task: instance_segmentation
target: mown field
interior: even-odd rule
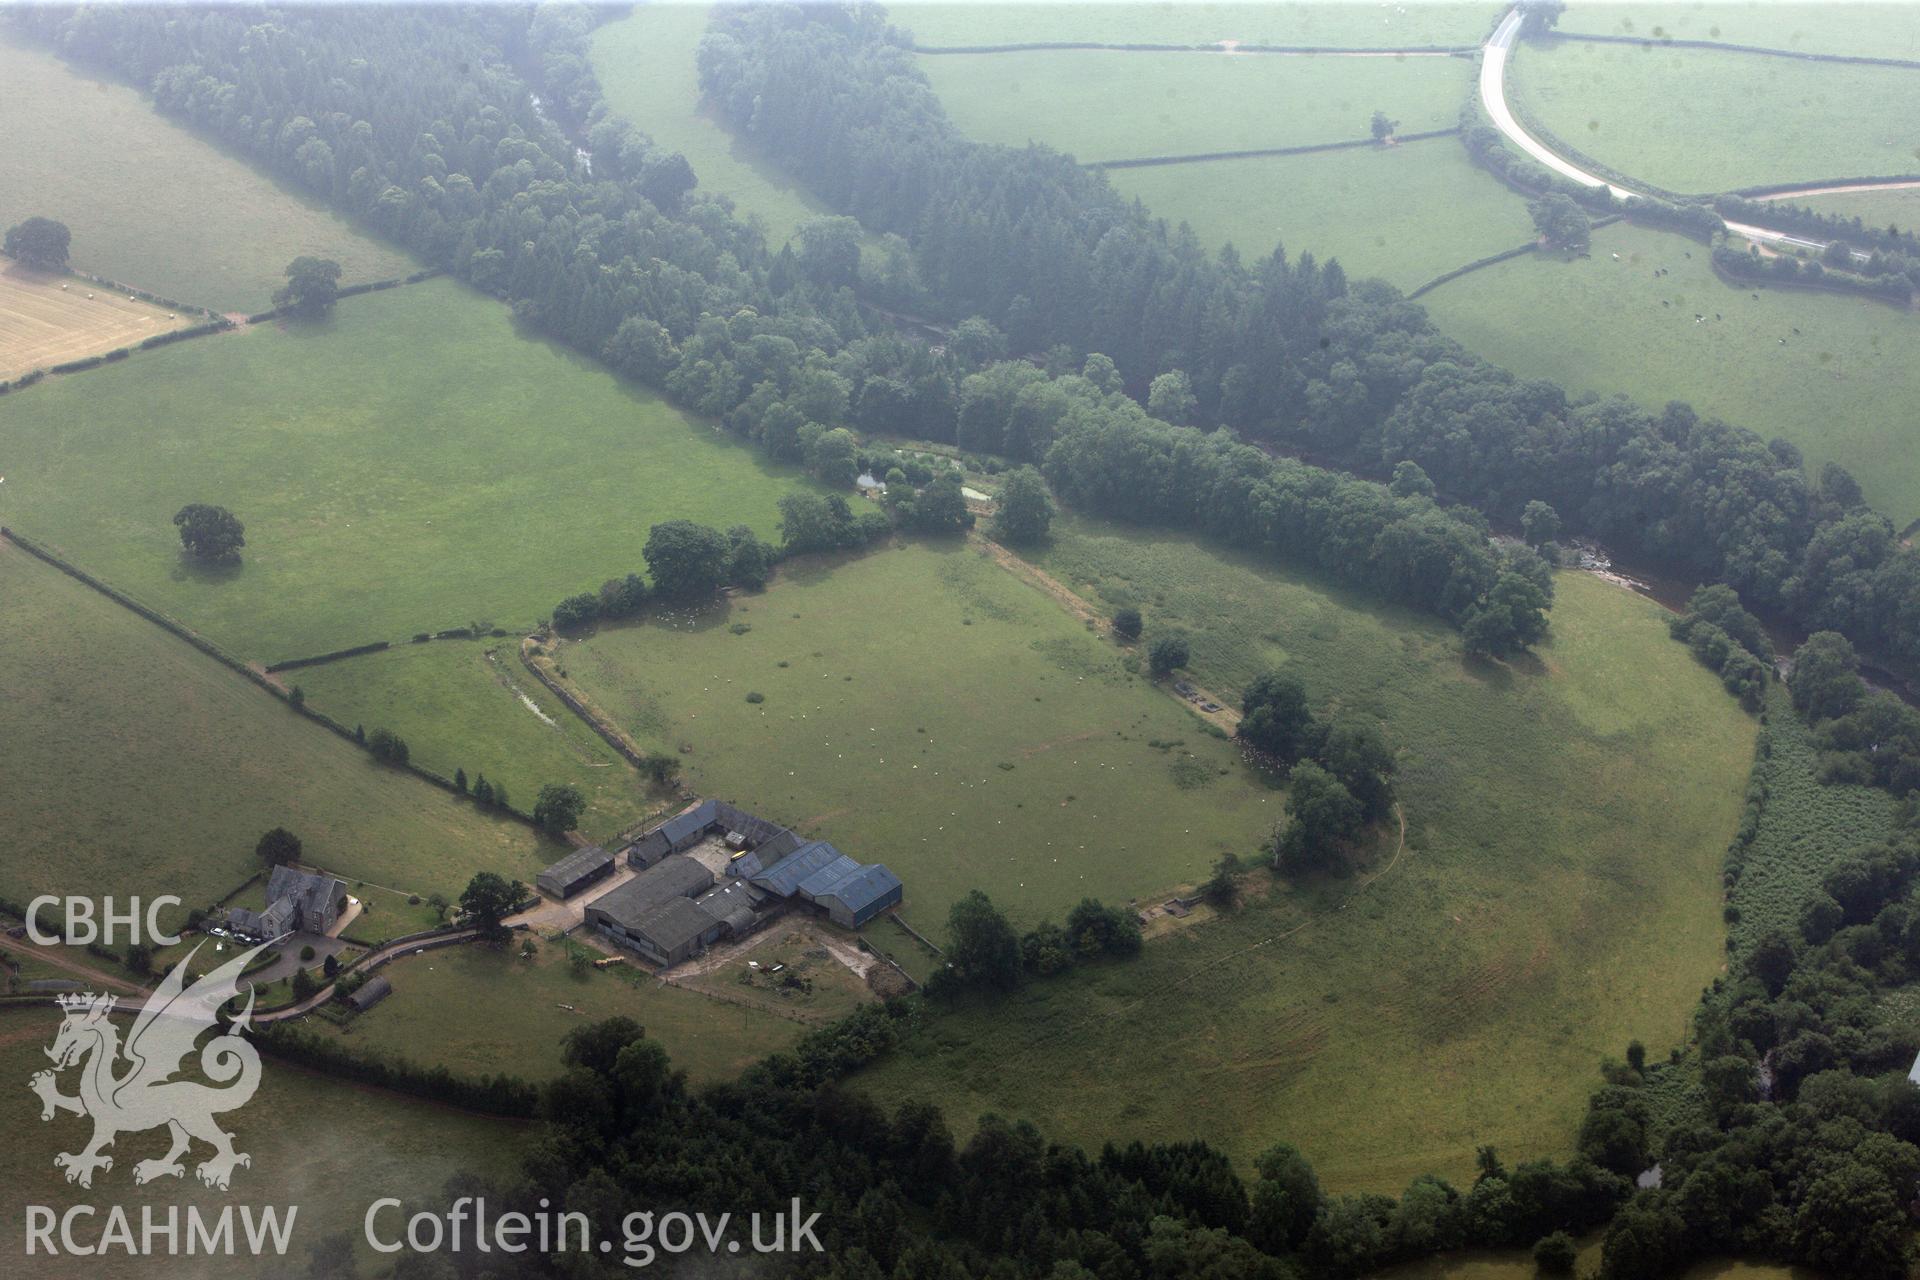
[[[1113,186],[1171,223],[1187,222],[1210,248],[1230,243],[1246,257],[1264,254],[1280,243],[1294,256],[1309,251],[1322,261],[1336,257],[1352,278],[1379,276],[1406,290],[1473,260],[1528,242],[1535,234],[1524,203],[1469,160],[1455,139],[1443,138],[1386,149],[1369,148],[1298,156],[1240,159],[1109,171]]]
[[[1177,702],[1127,670],[1120,651],[968,544],[910,544],[842,563],[789,566],[764,595],[740,597],[695,616],[663,616],[561,646],[556,662],[643,745],[680,752],[687,785],[829,840],[859,859],[885,862],[906,881],[906,915],[923,933],[943,935],[949,904],[978,886],[1028,926],[1091,895],[1114,904],[1200,878],[1222,852],[1249,853],[1280,818],[1283,800]]]
[[[412,760],[449,777],[462,768],[472,782],[483,773],[491,784],[506,784],[511,804],[529,809],[543,784],[572,783],[589,801],[581,831],[601,840],[635,823],[665,803],[629,764],[523,669],[517,657],[518,635],[495,639],[438,641],[423,645],[407,644],[378,653],[285,673],[283,680],[301,687],[310,705],[346,725],[388,726],[408,741]]]
[[[663,147],[683,153],[692,164],[699,182],[697,192],[731,197],[740,215],[761,219],[770,244],[777,248],[808,218],[832,214],[832,210],[732,132],[701,102],[695,53],[710,20],[711,4],[689,0],[636,5],[628,16],[601,26],[593,35],[592,62],[614,114],[626,117]]]
[[[1804,52],[1920,59],[1920,14],[1912,5],[1895,3],[1856,3],[1850,0],[1826,3],[1797,3],[1790,0],[1715,0],[1709,3],[1661,4],[1627,3],[1569,4],[1556,29],[1570,33],[1625,35],[1657,41],[1664,39],[1709,40]]]
[[[900,1053],[858,1078],[882,1096],[937,1099],[961,1125],[987,1110],[1035,1119],[1048,1133],[1096,1146],[1107,1137],[1206,1138],[1246,1161],[1276,1140],[1300,1144],[1332,1187],[1395,1191],[1422,1170],[1467,1178],[1476,1144],[1493,1143],[1510,1156],[1566,1152],[1600,1060],[1637,1036],[1658,1051],[1684,1041],[1698,991],[1723,965],[1719,878],[1749,769],[1756,726],[1667,633],[1658,607],[1585,576],[1561,575],[1551,641],[1516,668],[1463,663],[1456,635],[1424,619],[1374,611],[1312,584],[1191,542],[1068,521],[1044,565],[1103,606],[1135,603],[1158,624],[1192,630],[1195,677],[1228,693],[1276,663],[1299,672],[1313,701],[1378,720],[1399,753],[1407,851],[1344,908],[1358,881],[1315,884],[1253,902],[1228,917],[1151,944],[1143,958],[1029,986],[1013,998],[940,1015]]]
[[[61,275],[32,271],[15,263],[0,269],[0,382],[21,374],[138,343],[148,337],[200,321],[198,315],[180,319],[176,313]]]
[[[520,958],[518,938],[499,950],[475,946],[450,948],[403,959],[381,969],[393,984],[393,993],[365,1014],[307,1017],[301,1025],[358,1051],[447,1068],[458,1075],[475,1076],[504,1072],[539,1082],[562,1072],[562,1042],[571,1029],[618,1015],[633,1018],[667,1049],[674,1064],[699,1083],[731,1078],[753,1062],[792,1043],[809,1028],[803,1024],[658,983],[650,975],[615,969],[574,975],[567,960],[568,943],[541,938],[534,959]]]
[[[37,214],[64,221],[73,232],[72,265],[181,302],[224,310],[262,310],[292,258],[305,254],[332,258],[344,266],[343,283],[394,277],[416,269],[406,254],[359,232],[320,202],[281,185],[252,166],[157,114],[142,92],[97,78],[0,32],[0,166],[9,179],[0,188],[0,227]]]
[[[419,780],[378,767],[366,753],[292,712],[240,677],[149,623],[12,546],[0,542],[0,599],[6,599],[6,626],[0,629],[0,740],[8,744],[5,788],[0,788],[0,894],[23,901],[37,893],[176,894],[189,906],[211,904],[258,870],[253,845],[266,829],[282,824],[303,838],[307,860],[347,876],[420,893],[456,894],[483,867],[528,879],[556,853],[520,823],[492,819]]]
[[[920,45],[943,46],[1070,41],[1203,44],[1224,41],[1306,47],[1381,48],[1477,45],[1487,37],[1500,12],[1499,5],[1421,1],[1376,5],[1348,3],[1244,3],[1203,0],[1193,3],[1146,0],[1136,3],[1005,3],[995,0],[960,3],[938,0],[930,3],[900,3],[889,6],[890,21],[911,31]]]
[[[310,1247],[329,1235],[347,1233],[358,1244],[368,1204],[381,1196],[426,1197],[457,1173],[504,1179],[513,1175],[530,1129],[335,1081],[272,1059],[264,1061],[260,1088],[249,1105],[222,1117],[221,1124],[235,1134],[235,1148],[252,1156],[252,1166],[236,1170],[230,1192],[204,1188],[192,1174],[135,1187],[131,1169],[137,1160],[164,1154],[167,1139],[162,1131],[123,1134],[113,1149],[114,1168],[97,1176],[91,1191],[69,1185],[53,1163],[55,1153],[80,1150],[90,1130],[85,1121],[67,1114],[42,1124],[39,1098],[23,1086],[29,1075],[48,1066],[41,1049],[53,1041],[59,1011],[17,1008],[0,1014],[0,1070],[10,1087],[0,1091],[0,1130],[8,1135],[7,1175],[0,1183],[0,1243],[11,1260],[23,1256],[25,1205],[99,1204],[101,1216],[78,1224],[82,1240],[104,1228],[106,1205],[124,1206],[138,1234],[141,1206],[167,1207],[197,1205],[208,1215],[230,1205],[298,1206],[287,1260],[239,1258],[132,1259],[117,1251],[85,1259],[87,1275],[194,1280],[211,1277],[285,1275],[290,1265],[304,1271]],[[7,1274],[78,1274],[76,1264],[65,1258]],[[210,1149],[196,1143],[192,1162],[205,1159]],[[71,1095],[76,1087],[70,1072],[61,1089]],[[370,1265],[376,1257],[361,1246],[362,1261]]]
[[[1043,50],[971,55],[921,56],[920,64],[955,124],[972,139],[1021,146],[1031,141],[1047,144],[1086,162],[1326,143],[1368,138],[1372,112],[1384,109],[1407,133],[1455,126],[1473,74],[1472,62],[1452,57],[1358,58]]]
[[[1912,173],[1920,170],[1920,69],[1828,64],[1742,53],[1559,41],[1525,44],[1512,59],[1508,88],[1516,109],[1586,155],[1632,178],[1680,193],[1718,192],[1751,185],[1813,179]]]
[[[248,658],[274,661],[477,622],[527,628],[565,596],[637,568],[650,525],[677,516],[774,532],[777,496],[800,480],[638,387],[553,344],[519,336],[506,309],[446,279],[345,300],[326,321],[259,325],[236,335],[178,344],[72,378],[53,379],[0,401],[0,435],[7,439],[6,517],[13,526],[58,545],[82,566]],[[207,570],[184,562],[171,515],[194,501],[226,505],[245,523],[248,543],[240,567]]]
[[[1920,321],[1879,303],[1835,294],[1729,286],[1713,274],[1704,247],[1675,235],[1619,224],[1595,233],[1592,258],[1570,262],[1529,255],[1453,281],[1421,299],[1442,332],[1519,375],[1555,379],[1573,392],[1626,393],[1653,409],[1675,398],[1767,437],[1783,437],[1802,449],[1815,469],[1827,461],[1841,462],[1858,478],[1870,502],[1902,526],[1920,514],[1920,452],[1911,447],[1911,407],[1920,396]]]

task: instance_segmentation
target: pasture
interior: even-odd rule
[[[664,802],[629,764],[523,669],[517,657],[519,636],[483,640],[447,640],[397,646],[383,652],[284,673],[283,682],[300,685],[310,705],[343,724],[385,725],[407,739],[413,761],[451,778],[461,768],[472,782],[484,773],[490,783],[506,785],[511,804],[529,810],[543,784],[565,782],[577,786],[589,802],[581,831],[599,841],[633,824]]]
[[[1115,904],[1202,878],[1222,852],[1252,852],[1281,817],[1284,799],[1176,701],[1128,670],[1123,653],[967,543],[907,544],[844,562],[789,564],[764,595],[738,597],[695,614],[666,614],[561,645],[553,659],[583,691],[645,746],[679,753],[687,785],[833,842],[858,859],[887,863],[906,883],[905,915],[925,934],[940,936],[950,904],[977,886],[1026,926],[1060,914],[1087,895]]]
[[[1246,258],[1263,255],[1280,243],[1294,256],[1311,251],[1320,261],[1336,257],[1351,277],[1377,276],[1407,290],[1466,263],[1530,241],[1535,233],[1524,202],[1471,162],[1455,139],[1443,138],[1386,149],[1368,148],[1299,156],[1240,159],[1109,171],[1113,186],[1171,223],[1186,222],[1209,248],[1231,243]]]
[[[1034,1119],[1049,1135],[1091,1146],[1118,1134],[1150,1141],[1202,1137],[1247,1162],[1276,1140],[1297,1143],[1334,1189],[1397,1190],[1420,1171],[1467,1178],[1477,1144],[1495,1143],[1509,1159],[1567,1152],[1601,1060],[1637,1035],[1657,1053],[1684,1041],[1699,990],[1723,965],[1719,872],[1742,802],[1756,727],[1683,648],[1669,639],[1659,607],[1586,576],[1560,575],[1551,639],[1530,662],[1498,667],[1463,661],[1457,636],[1428,619],[1368,609],[1340,593],[1187,539],[1071,520],[1061,522],[1044,566],[1103,608],[1137,604],[1155,625],[1190,630],[1195,678],[1228,696],[1272,664],[1299,672],[1314,703],[1377,720],[1397,750],[1408,833],[1405,854],[1366,877],[1256,895],[1235,913],[1150,944],[1142,958],[1030,984],[1012,998],[941,1012],[900,1052],[857,1078],[881,1096],[935,1099],[960,1125],[986,1111]]]
[[[1920,224],[1920,188],[1865,190],[1782,197],[1783,201],[1803,205],[1819,212],[1846,217],[1860,217],[1867,226],[1884,229],[1890,225],[1909,230]]]
[[[198,315],[182,319],[166,310],[86,282],[10,264],[0,269],[0,382],[28,372],[133,345],[151,336],[200,321]]]
[[[418,779],[377,766],[365,752],[301,717],[237,675],[152,624],[6,543],[0,543],[0,597],[6,600],[7,625],[0,629],[0,740],[9,744],[6,785],[0,792],[0,894],[22,901],[38,893],[177,894],[188,906],[212,904],[259,869],[253,846],[265,829],[284,824],[303,839],[308,860],[348,876],[407,891],[456,895],[476,870],[489,869],[526,879],[558,854],[522,824],[491,818]]]
[[[70,1186],[52,1162],[56,1152],[79,1150],[89,1131],[86,1121],[67,1114],[42,1124],[39,1099],[22,1084],[34,1071],[48,1066],[40,1050],[51,1043],[60,1018],[57,1010],[19,1008],[0,1013],[0,1069],[11,1086],[0,1091],[0,1129],[10,1136],[8,1170],[0,1197],[10,1255],[18,1256],[25,1242],[15,1234],[29,1204],[62,1207],[79,1203],[99,1204],[101,1216],[79,1226],[82,1236],[103,1229],[106,1204],[124,1206],[138,1233],[142,1206],[152,1206],[162,1217],[167,1206],[197,1205],[209,1216],[232,1204],[299,1206],[286,1259],[176,1257],[164,1264],[167,1280],[211,1280],[215,1277],[285,1275],[290,1264],[304,1265],[310,1248],[327,1236],[345,1233],[360,1242],[362,1220],[371,1201],[383,1195],[431,1197],[455,1174],[505,1179],[514,1175],[530,1127],[433,1106],[413,1098],[342,1083],[274,1059],[264,1060],[260,1088],[248,1106],[223,1116],[220,1123],[234,1133],[236,1150],[251,1154],[252,1166],[236,1170],[230,1193],[203,1187],[192,1175],[135,1186],[131,1172],[135,1161],[165,1152],[165,1134],[154,1131],[123,1134],[114,1148],[114,1168],[97,1176],[92,1191]],[[153,1277],[155,1263],[114,1250],[87,1260],[85,1272],[106,1277]],[[34,1274],[51,1274],[64,1264],[41,1264]],[[196,1143],[192,1160],[204,1159],[210,1149]],[[76,1087],[70,1072],[60,1085],[70,1095]]]
[[[1360,58],[1043,50],[972,55],[922,56],[919,61],[952,120],[969,138],[1017,146],[1040,142],[1087,162],[1317,144],[1368,138],[1372,112],[1383,109],[1408,133],[1455,126],[1474,71],[1471,61],[1450,57]]]
[[[502,1072],[538,1082],[562,1072],[562,1041],[571,1029],[618,1015],[632,1018],[667,1049],[674,1064],[698,1084],[732,1078],[753,1062],[792,1043],[808,1029],[803,1024],[658,983],[651,975],[619,967],[574,975],[566,957],[575,944],[540,937],[533,959],[520,958],[518,935],[501,949],[465,945],[408,957],[380,969],[392,982],[393,993],[364,1014],[329,1013],[305,1018],[301,1026],[356,1050],[448,1069],[457,1075],[473,1077]],[[595,960],[603,953],[579,947]]]
[[[1828,64],[1742,53],[1559,41],[1524,44],[1512,58],[1509,91],[1517,110],[1583,153],[1633,179],[1682,193],[1708,193],[1770,183],[1915,172],[1920,161],[1920,69]]]
[[[1627,36],[1654,41],[1678,39],[1718,41],[1801,52],[1920,59],[1920,13],[1911,4],[1854,2],[1803,3],[1792,0],[1718,0],[1708,3],[1667,4],[1615,3],[1570,5],[1556,27],[1560,32]]]
[[[802,185],[736,135],[701,100],[695,55],[711,14],[711,4],[659,2],[636,5],[628,15],[599,27],[593,35],[591,60],[613,112],[652,136],[659,146],[685,154],[699,179],[696,193],[731,197],[740,216],[760,219],[771,247],[779,248],[805,220],[834,212]]]
[[[56,544],[81,566],[247,658],[273,661],[477,623],[527,629],[563,597],[644,565],[640,552],[652,523],[676,517],[774,532],[777,498],[798,476],[559,345],[520,336],[507,309],[447,279],[343,300],[327,320],[252,326],[240,334],[173,345],[75,378],[53,379],[0,401],[0,431],[8,440],[5,518],[18,529]],[[208,569],[184,561],[171,515],[194,501],[228,506],[247,527],[242,564]]]
[[[1852,470],[1870,502],[1902,527],[1920,514],[1920,451],[1913,448],[1911,407],[1920,399],[1920,319],[1865,298],[1723,283],[1712,271],[1705,248],[1680,236],[1619,224],[1594,233],[1592,257],[1574,262],[1529,255],[1452,281],[1421,299],[1442,332],[1519,376],[1555,379],[1573,392],[1628,392],[1650,410],[1676,399],[1768,438],[1783,437],[1803,450],[1814,469],[1831,460]]]
[[[160,117],[142,92],[70,66],[41,49],[0,33],[0,168],[9,179],[0,189],[0,228],[37,214],[60,220],[72,229],[72,265],[156,294],[225,312],[263,309],[291,259],[307,253],[340,261],[345,284],[404,275],[416,266],[402,251],[366,236],[318,201],[290,189],[195,133]]]
[[[1208,44],[1230,40],[1245,44],[1371,49],[1477,45],[1488,35],[1501,10],[1498,5],[1429,0],[1379,5],[1316,2],[1242,3],[1232,0],[1104,2],[1040,4],[977,0],[973,3],[910,1],[889,6],[890,21],[911,31],[919,45],[940,46],[1076,41],[1118,44]]]

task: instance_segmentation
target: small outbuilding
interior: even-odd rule
[[[375,975],[345,998],[346,1003],[357,1012],[365,1012],[391,994],[393,988],[389,980],[383,975]]]
[[[536,876],[536,885],[542,892],[564,900],[610,876],[615,868],[615,859],[599,846],[589,846],[576,850],[545,869]]]

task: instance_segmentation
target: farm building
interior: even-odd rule
[[[268,907],[258,912],[243,908],[230,908],[227,913],[228,926],[240,937],[267,942],[297,931],[330,935],[347,905],[346,885],[339,878],[321,873],[314,873],[283,865],[274,868],[269,878],[267,893]]]
[[[536,885],[541,891],[564,900],[611,875],[616,865],[613,856],[597,846],[589,846],[574,851],[536,875]]]
[[[393,986],[385,976],[375,975],[345,998],[347,1004],[357,1012],[364,1012],[391,994]]]
[[[841,926],[855,929],[902,900],[903,882],[882,864],[861,864],[824,841],[808,841],[788,829],[721,801],[707,800],[665,821],[623,851],[641,874],[587,906],[586,921],[613,940],[664,966],[678,963],[718,941],[745,936],[791,902],[812,904]],[[718,838],[722,847],[699,853],[699,846]],[[717,882],[712,869],[725,860],[725,878]]]

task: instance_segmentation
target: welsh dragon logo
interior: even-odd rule
[[[110,1171],[114,1160],[105,1153],[120,1134],[167,1127],[172,1145],[163,1157],[138,1161],[133,1170],[136,1184],[185,1174],[182,1160],[196,1139],[214,1148],[214,1154],[195,1168],[196,1175],[205,1185],[226,1190],[236,1166],[250,1166],[250,1156],[234,1150],[233,1137],[218,1125],[216,1116],[243,1106],[258,1089],[261,1067],[257,1049],[243,1037],[254,1009],[251,988],[243,1011],[223,1033],[199,1046],[202,1035],[217,1029],[217,1011],[238,994],[239,975],[261,949],[256,946],[187,987],[185,973],[193,952],[173,968],[133,1019],[124,1044],[110,1015],[117,1001],[111,995],[80,994],[58,998],[66,1015],[47,1054],[55,1067],[35,1073],[28,1085],[41,1098],[43,1122],[64,1111],[91,1118],[95,1127],[91,1141],[78,1153],[61,1153],[53,1160],[69,1181],[90,1188],[95,1170]],[[58,1073],[79,1067],[79,1093],[71,1097],[58,1092]],[[212,1083],[175,1078],[198,1045],[199,1074]]]

